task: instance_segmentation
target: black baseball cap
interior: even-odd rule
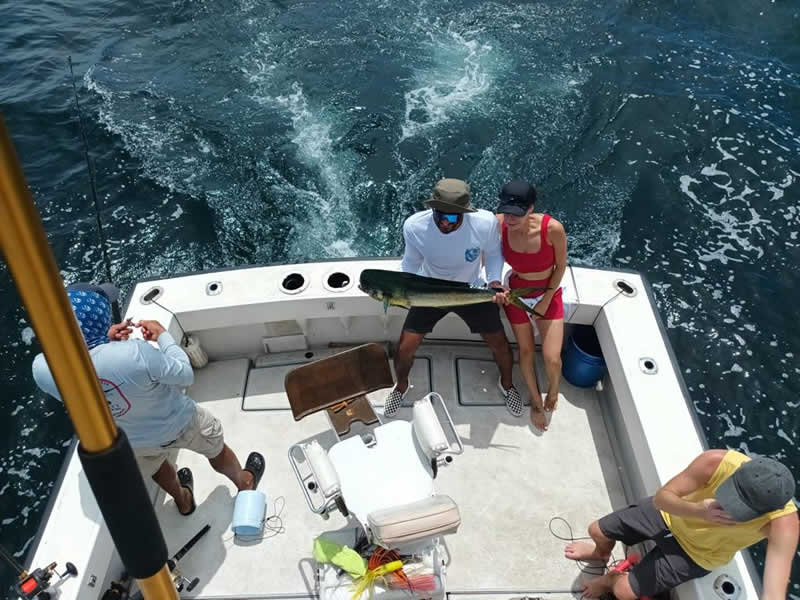
[[[89,291],[97,293],[105,297],[112,303],[118,301],[120,294],[119,289],[110,283],[103,283],[98,285],[85,282],[77,282],[66,286],[67,291],[73,290],[78,291]]]
[[[741,522],[749,521],[785,506],[795,493],[795,480],[788,468],[774,459],[758,457],[744,463],[716,489],[715,498],[726,512],[736,521]]]
[[[524,181],[516,180],[508,183],[503,186],[499,194],[500,203],[496,211],[498,213],[508,214],[516,216],[523,216],[531,206],[535,204],[537,196],[534,186]]]

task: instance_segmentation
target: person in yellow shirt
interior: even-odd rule
[[[738,551],[767,538],[767,552],[763,578],[762,600],[785,600],[792,562],[797,548],[800,527],[794,502],[795,480],[786,466],[770,458],[751,458],[734,450],[709,450],[696,457],[687,468],[672,479],[652,496],[601,518],[590,525],[588,531],[594,543],[578,541],[566,545],[565,557],[572,560],[607,562],[617,540],[629,546],[651,539],[657,546],[627,573],[612,570],[584,584],[584,596],[594,598],[611,592],[619,600],[632,600],[666,591],[686,581],[708,574],[710,570],[728,563]]]

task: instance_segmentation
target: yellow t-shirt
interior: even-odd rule
[[[765,537],[760,531],[770,520],[798,511],[791,498],[784,507],[761,516],[753,520],[732,525],[719,525],[707,521],[680,517],[661,511],[666,524],[687,554],[699,565],[708,570],[727,564],[733,557],[736,552],[756,543]],[[729,450],[706,485],[684,497],[685,500],[694,502],[714,497],[716,489],[743,463],[751,459],[745,455],[733,450]]]

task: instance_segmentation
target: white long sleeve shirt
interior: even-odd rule
[[[402,271],[442,279],[480,285],[493,281],[501,281],[503,264],[502,247],[497,219],[490,211],[480,210],[474,213],[465,213],[460,227],[451,233],[445,234],[441,232],[433,219],[431,209],[414,214],[406,220],[403,227],[405,247],[401,265]],[[486,264],[486,280],[482,275],[482,254]]]
[[[194,375],[188,356],[167,331],[158,336],[158,349],[142,340],[115,341],[102,344],[89,351],[102,388],[116,423],[123,428],[133,448],[157,447],[175,440],[189,424],[195,413],[195,402],[183,392],[183,388],[192,384]],[[61,398],[43,353],[35,357],[33,364],[33,377],[40,389],[54,397]]]

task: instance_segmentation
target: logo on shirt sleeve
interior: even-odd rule
[[[113,417],[118,418],[126,414],[131,409],[131,404],[117,385],[106,379],[99,378],[100,383]]]
[[[477,259],[480,254],[480,248],[476,247],[474,248],[469,248],[465,250],[465,260],[468,262],[473,262]]]

